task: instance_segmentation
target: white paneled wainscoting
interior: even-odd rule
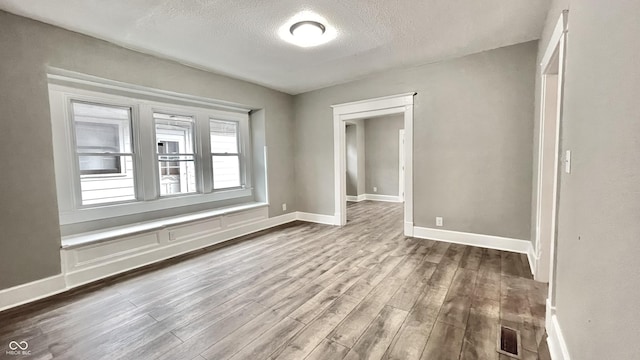
[[[101,231],[63,237],[61,251],[61,274],[6,289],[0,291],[0,311],[47,297],[86,284],[166,259],[224,242],[242,236],[298,220],[333,225],[333,216],[296,212],[268,218],[268,204],[258,203],[171,218]]]

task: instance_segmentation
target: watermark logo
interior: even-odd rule
[[[9,350],[6,350],[6,355],[12,355],[16,356],[23,355],[31,355],[31,351],[27,349],[29,348],[29,346],[28,342],[23,340],[24,341],[17,342],[19,341],[10,341],[8,346]]]

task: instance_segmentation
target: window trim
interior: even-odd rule
[[[134,129],[133,110],[132,106],[121,106],[103,102],[99,103],[75,99],[69,101],[68,105],[70,113],[69,118],[69,123],[71,130],[70,136],[74,144],[73,151],[74,161],[77,168],[77,176],[75,179],[79,185],[76,191],[76,206],[79,208],[93,207],[97,204],[83,204],[82,191],[81,191],[83,179],[103,179],[107,178],[112,179],[119,179],[126,178],[126,173],[122,173],[127,164],[122,164],[123,157],[131,156],[132,168],[133,191],[134,189],[133,199],[106,202],[100,205],[125,203],[137,201],[138,197],[137,193],[138,189],[136,185],[136,165],[135,149],[131,145],[129,153],[121,152],[115,152],[109,153],[111,156],[118,157],[119,173],[101,173],[83,174],[80,168],[80,158],[83,156],[100,156],[102,153],[84,153],[78,152],[78,143],[76,114],[74,110],[74,105],[79,103],[96,105],[106,107],[110,107],[126,109],[129,115],[128,136],[133,144],[133,133]],[[119,134],[123,134],[126,132],[120,126],[114,124]],[[98,124],[105,124],[101,122],[94,122]],[[80,121],[84,123],[90,121]],[[121,143],[124,138],[120,138]]]
[[[241,108],[232,109],[227,105],[219,105],[212,101],[207,107],[200,97],[190,105],[191,97],[180,98],[173,92],[170,97],[178,103],[166,101],[169,97],[161,91],[157,99],[150,100],[149,95],[155,89],[146,89],[143,96],[139,96],[139,91],[129,92],[127,88],[119,88],[115,92],[113,86],[101,87],[99,83],[93,83],[87,89],[86,81],[82,81],[83,86],[71,86],[58,75],[49,78],[49,90],[54,152],[54,161],[60,220],[61,225],[129,215],[186,206],[252,196],[253,192],[251,181],[249,110]],[[134,183],[136,194],[136,200],[90,205],[81,205],[82,198],[74,132],[71,100],[130,108],[131,120],[132,151],[134,164]],[[159,197],[159,170],[157,161],[146,161],[146,155],[156,160],[155,135],[153,112],[159,112],[173,114],[190,114],[194,119],[194,137],[197,192]],[[240,136],[244,154],[248,161],[241,165],[244,186],[236,188],[213,190],[213,179],[211,161],[203,161],[203,156],[211,159],[209,123],[210,119],[240,122]],[[75,85],[73,80],[65,79]]]
[[[64,118],[66,133],[66,142],[70,147],[69,152],[73,158],[71,166],[72,176],[65,181],[73,187],[72,205],[77,209],[84,209],[105,206],[123,204],[139,201],[139,187],[137,183],[138,173],[139,170],[137,166],[139,162],[134,147],[131,148],[132,153],[125,156],[132,156],[133,166],[134,199],[130,200],[116,201],[97,205],[93,204],[83,205],[81,185],[81,172],[79,166],[79,155],[77,152],[77,144],[73,104],[74,102],[78,102],[91,104],[125,108],[129,109],[131,119],[131,141],[135,144],[135,134],[138,118],[136,111],[138,106],[134,103],[125,99],[108,98],[102,99],[86,93],[80,93],[76,95],[65,94],[64,97],[65,120]],[[54,144],[54,159],[58,159],[55,150],[55,142]],[[50,101],[52,101],[51,90],[50,91]],[[58,196],[58,201],[60,204],[60,196]],[[57,178],[57,168],[56,170],[56,180]],[[51,103],[52,108],[55,105]]]

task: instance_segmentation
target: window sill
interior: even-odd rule
[[[60,212],[59,219],[61,225],[65,225],[108,218],[118,217],[154,211],[218,201],[252,196],[253,193],[251,188],[225,191],[219,191],[207,194],[196,194],[161,198],[156,200],[146,201],[139,201],[92,207],[81,208],[73,211]]]
[[[119,227],[110,228],[102,230],[67,236],[62,237],[61,245],[62,249],[70,249],[81,246],[97,243],[135,234],[149,231],[153,231],[168,227],[219,216],[226,215],[243,211],[268,206],[268,203],[248,203],[214,210],[167,218]]]

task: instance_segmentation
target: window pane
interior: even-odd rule
[[[131,139],[131,113],[129,108],[125,108],[112,106],[74,102],[73,101],[74,124],[76,134],[76,144],[78,153],[131,153],[132,144]]]
[[[211,151],[213,153],[225,154],[223,153],[238,154],[238,123],[231,121],[210,120]]]
[[[196,192],[196,185],[195,166],[193,156],[159,156],[159,160],[160,192],[161,196],[180,194],[192,193]]]
[[[193,118],[187,117],[169,115],[154,113],[156,128],[157,154],[195,154],[194,148]]]
[[[241,186],[240,175],[239,156],[216,156],[212,156],[213,168],[214,189],[221,189]]]
[[[195,159],[193,155],[178,155],[181,154],[194,154],[194,125],[192,117],[154,113],[154,117],[156,126],[156,135],[160,189],[160,195],[162,196],[191,193],[196,192]]]
[[[74,127],[76,140],[76,151],[78,155],[78,164],[80,173],[81,199],[83,205],[99,204],[135,200],[136,198],[132,155],[112,155],[116,154],[132,154],[131,119],[131,109],[127,108],[107,105],[76,102],[72,102]]]
[[[87,205],[136,200],[133,172],[133,161],[132,156],[112,156],[90,155],[82,155],[78,157],[81,169],[85,169],[80,178],[81,182],[81,188],[82,204]],[[109,174],[96,172],[99,170],[104,172],[108,168],[112,170]]]

